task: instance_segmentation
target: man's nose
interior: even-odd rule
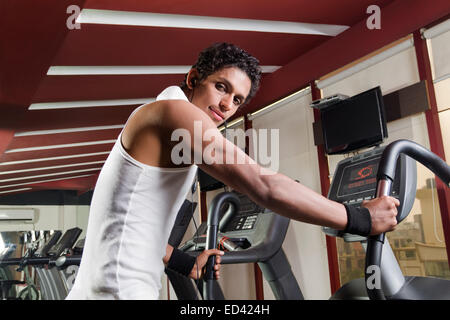
[[[220,107],[226,111],[228,111],[232,109],[232,107],[233,97],[230,95],[224,95],[220,101]]]

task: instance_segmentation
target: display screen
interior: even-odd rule
[[[387,137],[387,132],[384,114],[384,108],[382,96],[380,88],[376,88],[369,90],[337,103],[327,108],[321,109],[321,117],[324,141],[327,154],[333,154],[346,153],[364,147],[368,147],[379,144]]]
[[[198,169],[198,179],[200,186],[201,191],[210,191],[222,188],[225,186],[222,182],[217,180],[213,177],[209,175],[205,172],[200,169]]]
[[[362,196],[365,197],[369,195],[374,196],[376,192],[377,174],[380,158],[376,157],[344,167],[337,192],[337,198],[355,199],[355,200]],[[400,183],[398,179],[394,179],[390,196],[395,196],[399,194]],[[400,176],[400,171],[401,167],[399,163],[400,159],[399,158],[396,168],[396,176]]]
[[[358,193],[372,191],[376,191],[376,176],[379,162],[379,158],[370,160],[346,167],[344,169],[341,182],[339,186],[338,195],[340,197],[359,194]]]

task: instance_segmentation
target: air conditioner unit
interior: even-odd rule
[[[36,209],[31,209],[27,208],[23,209],[10,208],[12,209],[6,208],[0,208],[0,223],[4,222],[25,223],[33,223],[35,222],[37,218],[37,214]]]

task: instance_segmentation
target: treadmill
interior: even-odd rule
[[[34,266],[37,274],[37,281],[39,285],[42,300],[63,300],[67,295],[73,285],[81,258],[82,243],[74,245],[83,230],[76,227],[66,231],[63,236],[60,231],[55,231],[52,235],[41,248],[33,249],[29,249],[26,255],[20,258],[11,258],[0,260],[0,266],[18,266],[17,271],[21,271],[28,266]],[[69,255],[64,254],[69,250],[73,250],[73,254]]]

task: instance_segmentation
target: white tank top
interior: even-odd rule
[[[158,299],[164,267],[162,260],[166,253],[166,245],[177,214],[193,182],[197,169],[195,165],[184,168],[163,168],[146,165],[132,158],[121,145],[121,132],[100,173],[92,198],[84,250],[79,270],[74,285],[66,299]],[[158,96],[156,100],[179,99],[187,100],[182,90],[175,85],[166,89]]]

